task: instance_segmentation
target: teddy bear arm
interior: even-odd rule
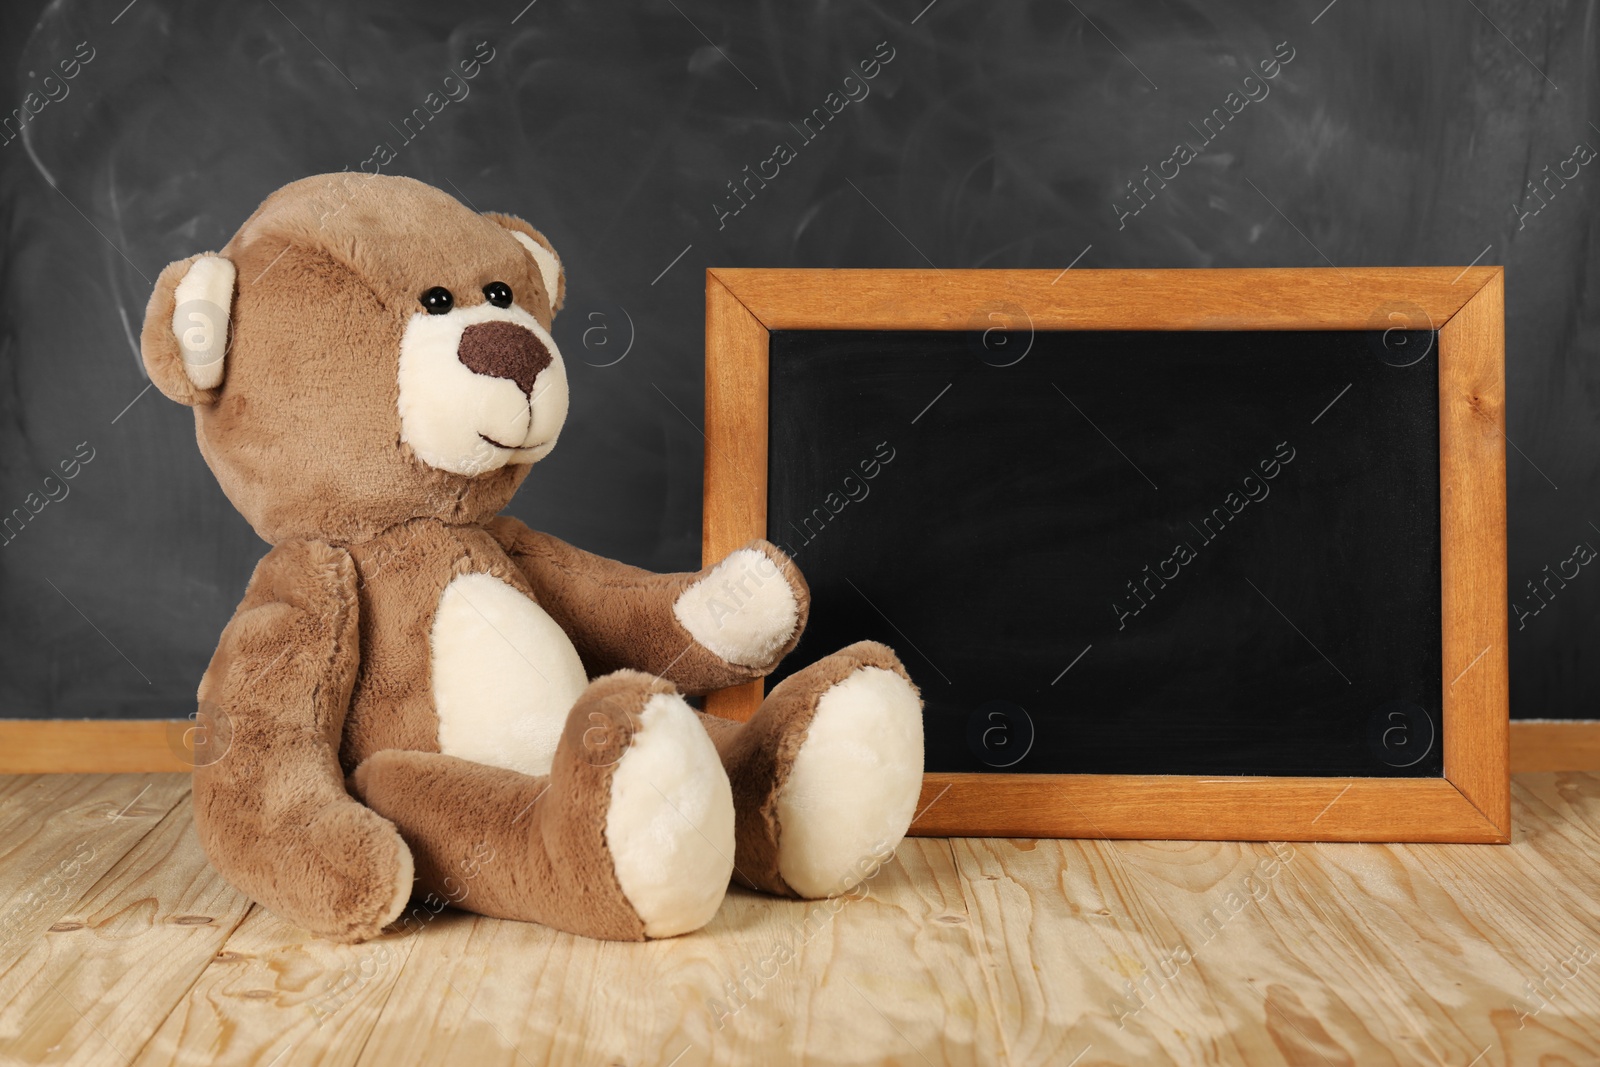
[[[317,542],[280,543],[258,566],[244,598],[224,632],[199,689],[206,744],[198,746],[193,777],[196,828],[207,857],[231,884],[281,917],[327,938],[350,941],[373,937],[399,914],[412,890],[412,856],[393,825],[349,796],[338,759],[339,745],[360,655],[355,567],[345,551]]]
[[[532,587],[537,600],[572,639],[591,678],[626,667],[665,677],[691,696],[765,677],[798,642],[809,611],[809,591],[798,569],[780,550],[763,540],[752,541],[717,564],[697,572],[658,574],[585,552],[507,516],[499,516],[487,527]]]

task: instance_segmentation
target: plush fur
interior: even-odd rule
[[[150,379],[171,399],[193,407],[198,446],[229,498],[270,545],[201,682],[200,698],[213,722],[195,772],[196,828],[208,856],[229,882],[283,917],[334,940],[368,939],[401,918],[413,892],[487,915],[534,921],[586,936],[629,941],[688,933],[711,919],[731,877],[775,894],[815,896],[845,892],[900,841],[919,790],[922,764],[920,698],[892,650],[864,641],[814,663],[777,686],[748,725],[694,714],[681,698],[766,676],[801,637],[810,592],[791,559],[760,539],[698,573],[656,574],[593,555],[497,513],[554,443],[567,414],[565,367],[550,327],[566,291],[560,259],[543,235],[513,216],[476,213],[440,191],[408,179],[346,175],[311,177],[273,193],[219,252],[185,259],[163,270],[148,308],[141,343]],[[426,307],[421,296],[441,286],[454,300]]]

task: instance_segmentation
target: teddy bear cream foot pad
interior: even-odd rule
[[[713,918],[731,880],[778,895],[812,898],[846,893],[891,853],[911,823],[923,769],[922,700],[896,655],[880,643],[859,641],[786,678],[746,724],[697,713],[682,698],[763,678],[796,646],[808,617],[809,589],[791,559],[761,539],[696,573],[656,574],[585,552],[499,513],[535,463],[551,454],[568,413],[568,378],[551,326],[566,291],[561,262],[543,235],[515,217],[473,211],[441,191],[404,177],[328,175],[296,181],[271,195],[220,251],[173,263],[161,273],[144,322],[141,351],[151,379],[167,397],[194,408],[197,444],[224,492],[271,548],[256,570],[201,682],[199,696],[226,736],[226,751],[194,769],[195,826],[210,862],[236,887],[283,918],[337,941],[369,939],[400,918],[416,893],[480,914],[529,921],[596,938],[635,940],[691,933]]]

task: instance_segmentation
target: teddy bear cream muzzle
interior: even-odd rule
[[[568,387],[564,363],[552,335],[529,313],[516,304],[501,309],[487,302],[438,314],[420,311],[410,318],[402,339],[398,373],[401,438],[424,464],[455,474],[477,476],[513,463],[535,463],[551,451],[568,411]]]

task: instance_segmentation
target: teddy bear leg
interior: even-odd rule
[[[785,896],[819,898],[846,893],[891,855],[909,827],[921,789],[923,762],[922,700],[894,652],[880,643],[863,640],[819,660],[776,685],[749,722],[741,724],[703,714],[700,719],[718,748],[732,786],[736,818],[735,878],[749,887]]]
[[[370,807],[395,823],[413,851],[419,887],[443,902],[489,916],[538,922],[564,931],[607,940],[640,940],[672,936],[698,929],[713,917],[726,891],[734,855],[732,799],[716,751],[691,710],[670,684],[635,671],[620,671],[591,682],[569,713],[548,777],[536,777],[436,753],[388,750],[371,755],[352,774],[352,788]]]

